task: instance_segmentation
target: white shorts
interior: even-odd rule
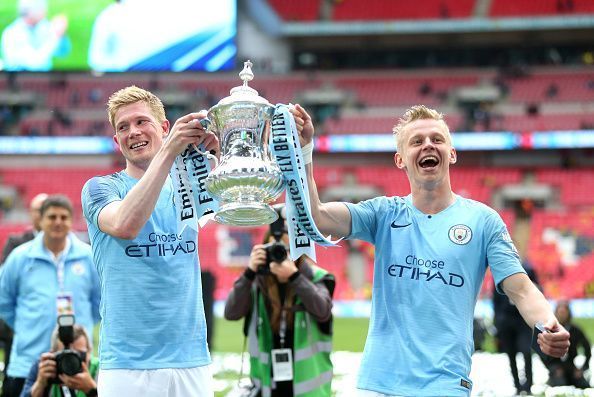
[[[137,396],[148,397],[213,397],[212,377],[210,365],[197,367],[177,369],[173,368],[146,370],[110,369],[99,371],[97,388],[99,397],[119,397],[128,396],[133,397]]]

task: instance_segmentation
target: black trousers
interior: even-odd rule
[[[514,381],[514,385],[518,391],[529,391],[533,383],[532,370],[532,359],[531,344],[532,330],[524,323],[507,321],[497,327],[497,336],[500,341],[502,350],[506,353],[509,359],[510,367]],[[521,382],[518,371],[518,367],[516,361],[516,354],[520,352],[523,356],[525,364],[525,381]]]
[[[3,392],[2,397],[19,397],[23,388],[26,378],[6,377],[3,384]]]

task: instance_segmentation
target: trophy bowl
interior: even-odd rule
[[[205,187],[208,193],[218,201],[220,206],[214,218],[219,223],[240,226],[253,226],[269,224],[278,218],[277,213],[269,204],[278,198],[284,189],[284,180],[280,167],[270,158],[269,141],[271,137],[271,125],[275,107],[258,95],[257,91],[248,86],[248,81],[252,80],[251,61],[246,61],[240,75],[244,85],[231,89],[229,97],[224,98],[207,112],[211,123],[209,128],[217,134],[221,147],[221,161],[205,180]]]

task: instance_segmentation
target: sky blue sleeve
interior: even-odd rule
[[[351,214],[351,234],[346,238],[351,239],[360,239],[371,243],[375,243],[375,233],[377,229],[377,216],[380,211],[382,197],[366,200],[356,204],[350,203],[345,203]]]
[[[18,255],[14,255],[22,250],[17,249],[10,254],[1,269],[0,274],[0,316],[13,330],[14,328],[16,303],[16,299],[18,291]]]
[[[502,289],[500,289],[500,283],[506,278],[517,273],[526,273],[522,266],[518,252],[509,233],[505,224],[499,215],[492,210],[488,213],[485,225],[485,237],[487,240],[487,260],[492,272],[498,292],[502,293]]]
[[[88,223],[95,225],[99,230],[98,221],[98,217],[101,210],[108,204],[114,201],[122,200],[116,185],[111,177],[94,177],[88,181],[84,186],[81,193],[81,199],[83,211],[83,214]]]

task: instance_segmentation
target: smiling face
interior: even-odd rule
[[[444,121],[432,119],[417,119],[404,126],[399,132],[398,140],[399,144],[398,151],[395,156],[395,162],[397,167],[406,171],[412,185],[431,189],[445,181],[449,184],[449,165],[455,163],[457,159],[455,150],[452,146],[450,134]]]
[[[167,119],[160,123],[152,112],[148,104],[142,101],[122,106],[114,113],[114,124],[115,130],[114,140],[118,145],[126,161],[128,171],[131,168],[145,171],[156,154],[161,147],[169,129],[169,124]]]

